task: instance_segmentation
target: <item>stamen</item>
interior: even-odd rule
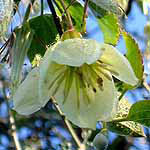
[[[75,78],[76,86],[77,100],[77,108],[80,109],[80,81],[79,77],[75,74]]]
[[[64,90],[64,100],[63,102],[64,104],[69,94],[70,89],[72,85],[73,79],[74,75],[73,77],[74,72],[73,67],[69,67],[67,71],[66,72],[66,77],[64,78],[66,78]]]
[[[80,81],[83,81],[83,75],[81,71],[79,70],[78,70],[75,72],[78,76]],[[84,83],[79,85],[81,85],[81,88],[85,88],[86,86],[85,81]]]
[[[113,74],[117,76],[119,76],[119,73],[114,70],[111,68],[109,68],[103,67],[103,69],[107,70]]]
[[[56,96],[55,95],[60,87],[65,77],[65,73],[60,77],[62,78],[58,79],[56,84],[58,85],[56,87],[52,94],[52,96]]]
[[[97,82],[99,86],[99,87],[101,90],[102,92],[104,90],[103,85],[104,87],[102,78],[99,77],[97,80]]]
[[[106,70],[110,71],[112,73],[117,76],[119,76],[119,73],[115,71],[115,70],[111,68],[112,66],[113,65],[100,61],[102,60],[97,60],[97,62],[99,65],[101,67]],[[109,68],[108,69],[108,67],[109,67]]]
[[[95,85],[98,84],[98,86],[102,92],[104,89],[103,88],[103,84],[100,84],[96,81],[99,79],[101,79],[101,82],[103,82],[102,78],[100,77],[95,68],[97,68],[95,64],[92,68],[92,65],[91,68],[92,72],[97,76],[94,77],[95,81]],[[91,80],[93,77],[92,75]]]
[[[54,79],[51,83],[48,88],[50,90],[56,81],[63,75],[64,75],[64,74],[66,70],[66,68],[62,70]],[[46,80],[45,82],[47,82]]]
[[[89,104],[91,102],[90,98],[87,93],[87,89],[91,84],[90,85],[91,81],[89,83],[87,76],[85,76],[85,72],[87,71],[83,70],[83,68],[84,67],[85,70],[85,66],[82,67],[82,68],[79,69],[75,72],[76,74],[75,73],[76,77],[76,83],[77,97],[77,106],[79,109],[80,105],[79,107],[80,103],[80,93],[79,89],[80,91],[79,85],[81,87],[83,95],[83,99],[85,100],[86,104]]]
[[[112,81],[112,78],[106,73],[98,66],[97,66],[95,70],[104,75],[108,80]]]
[[[111,64],[104,62],[100,60],[98,60],[95,62],[102,66],[113,66]]]
[[[88,89],[91,85],[92,88],[95,88],[96,80],[94,82],[94,79],[98,78],[97,77],[96,75],[96,78],[92,77],[94,76],[92,72],[90,67],[88,65],[84,65],[86,66],[82,67],[83,77],[85,80],[88,86]],[[89,74],[90,74],[90,75],[89,76]]]
[[[91,102],[91,100],[87,92],[87,88],[82,88],[83,94],[84,99],[83,97],[83,99],[87,101],[84,101],[88,103],[86,104],[90,104]]]
[[[95,88],[93,88],[93,91],[96,93],[97,92]]]

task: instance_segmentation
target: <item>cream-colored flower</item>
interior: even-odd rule
[[[14,109],[21,114],[27,115],[33,113],[41,107],[45,105],[51,96],[55,97],[57,102],[67,118],[75,124],[81,127],[86,128],[91,128],[95,129],[97,121],[110,121],[114,116],[116,112],[117,102],[118,102],[117,97],[115,86],[113,80],[112,75],[122,81],[131,85],[136,85],[138,81],[128,61],[117,49],[110,45],[96,42],[95,40],[84,39],[80,39],[69,39],[62,42],[59,42],[49,49],[46,53],[41,63],[39,68],[37,68],[37,77],[33,77],[33,72],[35,72],[35,69],[29,73],[27,78],[20,86],[14,96]],[[24,96],[20,95],[23,94]]]

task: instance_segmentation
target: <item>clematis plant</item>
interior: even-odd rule
[[[117,97],[117,93],[112,76],[126,83],[134,86],[139,82],[135,75],[133,71],[131,66],[126,58],[114,47],[110,45],[102,43],[99,43],[94,40],[88,39],[75,38],[73,39],[67,39],[67,40],[58,42],[50,48],[45,54],[41,63],[39,67],[35,68],[29,73],[27,77],[20,85],[13,97],[14,103],[14,109],[19,113],[24,115],[28,115],[33,113],[37,111],[46,104],[49,100],[52,95],[56,100],[60,108],[68,119],[73,123],[80,127],[85,128],[90,128],[95,129],[97,121],[104,121],[106,122],[112,120],[117,110],[116,110],[118,101]]]

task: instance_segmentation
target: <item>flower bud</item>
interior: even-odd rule
[[[102,134],[102,133],[98,133],[95,137],[93,141],[93,145],[95,146],[96,150],[106,150],[108,145],[108,139],[106,138],[107,137]]]
[[[69,39],[77,38],[81,38],[82,37],[80,33],[73,29],[69,30],[66,30],[68,31],[64,32],[61,38],[62,41]]]

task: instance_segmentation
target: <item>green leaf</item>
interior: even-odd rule
[[[150,100],[144,100],[137,102],[134,104],[132,106],[130,110],[128,115],[127,120],[137,122],[144,125],[145,126],[150,127]]]
[[[68,9],[67,10],[70,14],[72,18],[74,26],[77,31],[81,32],[82,28],[81,26],[82,24],[82,19],[84,11],[84,9],[82,5],[77,1],[76,1],[72,3],[72,0],[66,0],[64,1]],[[56,0],[57,3],[62,10],[64,9],[62,7],[59,0]]]
[[[106,10],[119,16],[123,14],[124,11],[123,10],[120,6],[118,2],[120,1],[116,0],[91,0],[92,2],[96,4],[96,6],[98,6]]]
[[[126,51],[126,56],[130,63],[136,76],[139,80],[139,85],[142,81],[143,77],[143,70],[144,72],[143,64],[142,55],[137,43],[136,42],[132,37],[131,35],[125,32],[122,33],[123,37],[123,38],[126,44],[126,48],[127,52]],[[133,87],[128,85],[124,85],[126,89],[127,88],[131,88],[129,89],[135,88]]]
[[[120,37],[120,28],[119,21],[116,15],[107,12],[101,8],[95,5],[94,3],[90,2],[89,4],[90,6],[93,10],[97,18],[98,23],[104,35],[104,42],[108,44],[116,45],[117,44]]]
[[[112,122],[114,121],[107,123],[107,126],[109,130],[118,134],[122,135],[126,135],[130,136],[137,137],[145,136],[143,130],[142,126],[139,124],[132,121],[114,122],[116,121]],[[126,99],[122,99],[119,103],[118,110],[115,120],[121,119],[120,120],[127,117],[129,110],[131,106],[131,105]]]
[[[69,12],[71,15],[74,21],[75,27],[77,31],[81,31],[81,27],[83,14],[84,10],[82,5],[78,2],[77,1],[72,5],[70,6],[68,10],[69,10]],[[68,4],[72,1],[70,0],[66,0]]]
[[[39,55],[43,56],[46,50],[46,46],[56,42],[56,38],[58,33],[55,25],[53,21],[53,19],[52,15],[43,15],[41,16],[35,17],[29,20],[29,24],[31,29],[35,32],[31,45],[28,52],[28,56],[31,61],[33,61],[34,58],[36,54],[41,54]]]
[[[100,27],[104,34],[104,42],[110,44],[115,45],[117,44],[120,37],[120,28],[118,22],[118,18],[113,14],[108,14],[104,16],[104,17],[96,19],[98,20],[98,23]]]

